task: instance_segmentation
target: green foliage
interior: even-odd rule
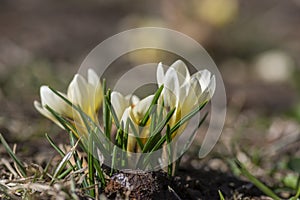
[[[282,199],[278,196],[269,188],[263,183],[260,181],[254,176],[250,173],[244,165],[245,164],[241,163],[237,158],[235,161],[235,163],[236,165],[244,176],[246,176],[249,180],[250,181],[263,192],[267,195],[275,200],[280,200]]]
[[[221,191],[219,189],[218,193],[219,193],[220,200],[225,200],[225,199]]]
[[[0,132],[0,141],[3,145],[6,150],[9,154],[12,159],[13,159],[16,164],[18,168],[18,169],[23,177],[26,177],[26,171],[24,165],[22,163],[12,150],[9,146],[4,138]]]

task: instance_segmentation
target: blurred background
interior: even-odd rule
[[[49,147],[43,133],[48,132],[59,141],[67,135],[38,113],[33,106],[33,100],[39,100],[39,87],[44,83],[64,92],[86,55],[98,44],[107,38],[122,31],[132,28],[148,26],[166,27],[184,33],[198,41],[208,52],[217,64],[225,82],[228,102],[228,111],[226,124],[220,142],[215,151],[223,152],[233,143],[238,141],[254,155],[256,151],[262,152],[261,157],[267,154],[275,160],[279,155],[298,154],[299,139],[300,105],[299,97],[300,91],[300,25],[300,0],[283,1],[279,0],[252,1],[240,0],[160,0],[147,1],[133,0],[112,0],[108,1],[96,0],[61,0],[29,0],[25,1],[13,0],[1,0],[0,5],[0,131],[9,142],[20,144],[24,154],[30,155],[31,152],[49,152]],[[170,65],[175,59],[171,56],[160,56],[159,52],[149,50],[126,55],[124,61],[115,63],[118,72],[137,63],[156,62],[162,61]],[[191,151],[199,149],[196,142]]]

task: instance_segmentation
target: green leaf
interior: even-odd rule
[[[171,140],[170,127],[171,126],[167,125],[166,134],[167,145],[168,157],[168,175],[171,177],[173,173],[172,172],[173,168],[172,161],[172,157],[173,155],[172,156]]]
[[[135,137],[137,141],[137,143],[142,150],[144,147],[144,146],[136,129],[133,123],[130,118],[126,119],[128,120],[129,126],[131,127],[131,131],[132,130]]]
[[[90,189],[90,195],[93,197],[95,197],[95,189],[93,187],[94,183],[95,185],[94,174],[94,162],[93,155],[94,147],[93,143],[92,134],[89,134],[88,139],[88,153],[87,151],[88,155],[88,172],[89,186],[93,188]]]
[[[46,132],[45,135],[45,136],[48,141],[55,150],[63,157],[65,156],[65,154],[54,142],[49,136]]]
[[[254,185],[267,195],[275,200],[281,200],[281,198],[276,195],[273,191],[264,184],[251,174],[241,162],[237,159],[235,159],[235,163],[240,170],[242,174],[248,178]]]
[[[151,135],[154,135],[151,137],[149,137],[144,147],[142,152],[145,153],[154,149],[153,146],[155,143],[157,143],[156,144],[155,147],[159,145],[161,146],[163,144],[158,144],[155,140],[159,134],[160,137],[160,132],[162,131],[165,126],[169,121],[174,113],[176,109],[177,108],[173,108],[167,115],[164,120],[160,121],[156,128]],[[165,135],[164,137],[166,137]]]
[[[176,108],[174,108],[168,113],[164,120],[163,120],[158,124],[156,128],[151,135],[154,135],[150,137],[149,137],[142,151],[144,153],[150,152],[150,154],[145,155],[147,156],[142,155],[139,159],[137,166],[142,167],[143,167],[147,166],[151,154],[154,150],[154,148],[158,148],[162,146],[157,147],[157,141],[160,141],[161,137],[161,132],[166,125],[167,124],[174,113]],[[166,138],[166,135],[163,136]]]
[[[113,174],[115,166],[116,166],[117,156],[117,148],[119,148],[115,145],[113,148],[112,159],[111,169],[110,176]]]
[[[218,191],[220,199],[221,200],[225,200],[225,199],[221,191],[219,189]]]
[[[78,154],[77,151],[76,152],[75,150],[73,155],[77,169],[79,170],[83,168],[82,166],[82,162],[81,159],[80,159]],[[71,146],[75,146],[76,142],[74,141],[78,138],[72,133],[74,132],[70,132],[70,142]],[[83,183],[82,181],[83,187],[88,187],[88,184],[86,176],[83,177]],[[83,147],[82,149],[84,149]]]
[[[178,128],[189,120],[196,114],[201,110],[202,110],[207,103],[208,102],[204,102],[204,103],[192,111],[181,119],[171,128],[170,133],[172,137],[173,135],[173,134]],[[151,152],[158,150],[163,144],[166,140],[166,135],[164,135],[156,144],[152,149]]]
[[[61,124],[65,130],[69,132],[74,132],[72,133],[77,134],[77,138],[79,136],[79,132],[78,134],[76,127],[62,116],[62,115],[58,113],[50,107],[47,104],[45,107],[56,119]]]
[[[126,151],[127,147],[128,139],[129,127],[130,125],[128,119],[126,122],[124,134],[123,143],[122,147],[123,151]]]
[[[150,130],[150,134],[151,134],[153,133],[157,124],[156,121],[157,123],[157,112],[153,112],[151,116]],[[151,136],[153,135],[149,135]]]
[[[108,109],[108,105],[106,101],[107,101],[107,98],[104,98],[103,101],[103,117],[102,117],[103,119],[104,131],[107,138],[110,139],[111,130],[112,126],[112,121],[109,108]],[[103,80],[103,94],[107,94],[106,84],[106,80],[104,78]],[[109,100],[110,102],[110,97]]]
[[[61,179],[68,175],[73,169],[71,168],[66,169],[64,172],[63,172],[56,178]]]
[[[149,117],[151,113],[152,112],[154,107],[157,103],[162,91],[164,87],[162,84],[158,90],[157,90],[149,107],[146,113],[140,123],[139,126],[143,126],[142,127],[146,125],[146,124],[149,119]]]
[[[197,132],[197,131],[201,126],[204,122],[208,115],[208,112],[206,112],[202,119],[200,121],[197,126],[193,131],[187,142],[185,144],[182,150],[180,155],[184,155],[182,154],[187,150],[188,146],[192,141],[192,140]]]
[[[189,120],[193,117],[200,111],[204,108],[207,103],[207,101],[203,103],[195,109],[189,113],[177,122],[171,129],[171,134],[175,132],[178,128]]]
[[[118,129],[120,126],[119,120],[118,118],[114,108],[113,107],[111,103],[110,96],[111,92],[110,94],[110,90],[108,90],[107,93],[107,95],[105,95],[105,99],[107,99],[105,101],[108,108],[109,109],[116,126]]]
[[[5,139],[4,138],[0,132],[0,141],[3,145],[6,150],[10,156],[14,161],[17,165],[19,169],[19,170],[23,177],[26,177],[26,173],[25,168],[21,162],[17,157],[9,146]]]
[[[66,154],[65,155],[62,160],[59,164],[55,171],[50,184],[52,185],[56,178],[60,175],[62,171],[65,167],[71,158],[79,142],[78,140],[74,147],[72,147],[70,151]]]
[[[99,159],[98,161],[95,157],[94,160],[94,166],[96,170],[97,174],[99,177],[101,183],[104,188],[106,184],[105,179],[104,173],[99,162]]]

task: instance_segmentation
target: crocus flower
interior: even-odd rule
[[[72,116],[72,110],[70,106],[61,98],[52,91],[49,87],[44,85],[40,87],[40,91],[41,103],[37,101],[34,101],[34,105],[37,110],[43,115],[51,120],[57,124],[61,127],[62,127],[60,123],[56,119],[45,107],[47,105],[58,113],[68,118]],[[59,93],[63,96],[67,98],[67,96],[65,94],[61,93]]]
[[[101,105],[103,98],[102,89],[99,77],[93,69],[89,69],[87,75],[87,80],[79,74],[75,75],[69,86],[66,94],[59,92],[59,93],[75,105],[80,107],[82,111],[86,114],[95,122],[97,121],[97,112]],[[41,86],[40,91],[41,103],[37,101],[34,101],[34,105],[37,110],[43,115],[53,121],[57,124],[62,127],[53,115],[46,109],[46,105],[53,109],[55,111],[62,116],[70,120],[78,128],[84,126],[81,118],[78,112],[72,109],[72,107],[65,102],[62,98],[57,95],[47,86]],[[86,133],[83,129],[79,131]]]
[[[128,118],[132,121],[134,125],[136,130],[139,130],[139,125],[143,119],[146,113],[152,102],[154,95],[150,95],[139,101],[137,101],[133,104],[127,108],[125,110],[122,116],[121,120],[125,125],[126,123]],[[127,151],[134,152],[137,144],[136,138],[132,136],[133,132],[131,128],[128,130],[131,130],[128,137],[127,147]],[[139,136],[143,144],[147,141],[147,137],[149,136],[149,124],[146,124]],[[139,148],[137,148],[137,152],[138,151],[142,150]]]
[[[111,95],[111,102],[113,107],[120,122],[125,125],[126,124],[128,119],[130,119],[134,126],[136,130],[139,130],[139,125],[141,121],[144,117],[147,111],[151,104],[153,98],[153,94],[141,100],[136,96],[135,95],[131,95],[123,96],[121,93],[113,91]],[[129,128],[129,133],[127,145],[127,151],[134,152],[136,147],[137,141],[136,143],[136,138],[132,136],[133,132],[132,127]],[[146,138],[149,133],[149,131],[146,124],[146,126],[140,134],[139,136],[144,143],[146,139]]]
[[[130,106],[136,105],[140,100],[137,96],[133,95],[131,95],[123,96],[120,92],[114,91],[111,94],[111,103],[116,113],[118,120],[121,120],[123,114],[126,108],[127,108]]]
[[[158,63],[157,74],[157,78],[158,86],[165,85],[161,95],[161,101],[164,101],[165,106],[170,109],[176,108],[175,112],[169,122],[170,126],[174,125],[183,117],[192,111],[198,106],[211,99],[215,90],[215,76],[211,74],[208,70],[203,70],[199,71],[192,75],[190,75],[189,71],[186,65],[180,60],[178,60],[170,66],[166,72],[164,71],[162,63]],[[184,129],[184,124],[181,129]]]

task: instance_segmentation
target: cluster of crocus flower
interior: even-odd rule
[[[174,109],[173,113],[167,124],[172,127],[185,116],[204,103],[210,100],[215,90],[216,81],[214,76],[207,70],[201,70],[191,75],[186,65],[180,59],[174,63],[165,71],[162,63],[159,63],[157,69],[157,83],[158,87],[164,87],[157,101],[157,107],[161,107],[165,108],[163,114],[166,115],[168,111]],[[97,74],[89,68],[86,79],[82,76],[78,74],[75,75],[69,86],[66,94],[59,92],[58,93],[69,101],[74,105],[78,106],[95,124],[99,124],[98,119],[98,112],[102,104],[104,97],[101,81]],[[154,93],[140,100],[136,95],[129,95],[125,96],[116,91],[112,91],[109,98],[112,108],[114,109],[117,120],[123,124],[127,124],[128,118],[135,126],[128,129],[130,133],[134,127],[138,131],[140,125],[150,106],[153,105]],[[67,104],[66,101],[55,93],[48,86],[41,86],[40,91],[41,103],[36,101],[34,103],[35,107],[40,113],[53,121],[62,127],[60,122],[52,114],[47,106],[66,119],[76,126],[78,130],[74,130],[75,135],[79,137],[83,134],[88,134],[88,132],[83,124],[82,118],[78,112],[74,111],[71,105]],[[137,147],[137,141],[133,134],[129,133],[126,150],[132,152],[138,152],[142,149]],[[148,120],[143,126],[143,129],[138,137],[140,137],[143,144],[147,143],[147,138],[151,135],[149,121],[152,121],[150,116]],[[181,125],[174,135],[179,134],[184,130],[186,123]]]

